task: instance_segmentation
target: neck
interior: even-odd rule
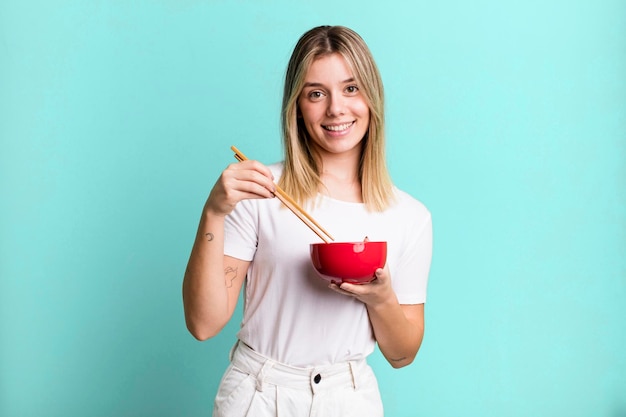
[[[320,174],[322,177],[326,176],[330,176],[343,181],[353,181],[358,180],[359,170],[359,162],[360,154],[353,153],[355,154],[331,154],[321,155],[321,170]]]
[[[321,179],[324,187],[324,193],[331,197],[339,200],[358,203],[362,202],[362,192],[360,179],[358,175],[358,168],[357,164],[351,164],[347,161],[341,163],[341,161],[334,161],[331,163],[324,163],[321,175]]]

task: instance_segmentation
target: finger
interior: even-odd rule
[[[246,170],[250,170],[255,171],[261,174],[267,178],[272,182],[274,181],[274,177],[270,169],[266,166],[258,161],[254,160],[248,160],[237,163],[231,164],[232,169]]]
[[[379,280],[382,282],[386,282],[389,278],[389,273],[387,269],[385,268],[378,268],[375,272],[375,280]]]
[[[226,170],[222,174],[212,189],[207,200],[206,208],[218,214],[225,215],[231,212],[238,202],[247,199],[252,199],[273,198],[274,194],[263,185],[255,182],[239,178],[243,175]]]
[[[340,287],[333,283],[332,283],[327,287],[338,293],[344,295],[348,296],[355,297],[355,295],[348,292],[340,288]]]
[[[233,191],[243,195],[235,196],[236,199],[239,200],[250,198],[273,198],[275,195],[273,191],[266,186],[253,181],[243,180],[238,180],[233,186]]]
[[[260,195],[264,197],[272,197],[275,192],[275,184],[270,179],[256,171],[252,170],[232,170],[223,172],[223,182],[225,190],[241,191]]]
[[[354,289],[356,288],[356,285],[344,282],[339,285],[339,287],[340,289],[347,292],[352,293],[354,293]]]
[[[238,178],[230,178],[225,175],[215,189],[216,195],[222,195],[224,200],[235,203],[244,199],[253,198],[269,198],[274,196],[274,194],[264,186],[258,183]]]
[[[345,292],[353,296],[358,297],[365,296],[371,292],[371,286],[374,281],[369,283],[359,284],[353,284],[345,282],[338,287]]]

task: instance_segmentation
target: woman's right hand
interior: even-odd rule
[[[247,160],[238,163],[234,163],[230,165],[224,170],[212,189],[204,207],[204,211],[220,216],[226,216],[233,210],[238,202],[245,199],[251,199],[270,198],[274,197],[275,190],[274,178],[269,168],[257,161],[251,160]]]

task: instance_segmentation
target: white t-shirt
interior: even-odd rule
[[[246,280],[243,318],[238,338],[259,353],[282,363],[304,367],[364,358],[374,351],[375,341],[365,305],[354,298],[337,293],[328,288],[328,282],[318,276],[310,261],[310,244],[322,242],[320,238],[277,199],[242,200],[225,220],[225,254],[242,260],[251,261]],[[366,236],[371,241],[387,241],[388,249],[387,260],[394,289],[400,304],[420,304],[426,302],[426,292],[432,252],[432,225],[430,213],[422,203],[396,188],[396,203],[384,212],[368,212],[364,204],[341,201],[320,195],[315,205],[307,206],[307,212],[338,241],[362,241]],[[280,178],[282,163],[269,166],[276,178]]]

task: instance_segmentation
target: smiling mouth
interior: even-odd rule
[[[343,124],[329,125],[322,125],[323,129],[334,132],[339,132],[344,131],[351,127],[355,122],[353,120],[352,122],[342,123]]]

